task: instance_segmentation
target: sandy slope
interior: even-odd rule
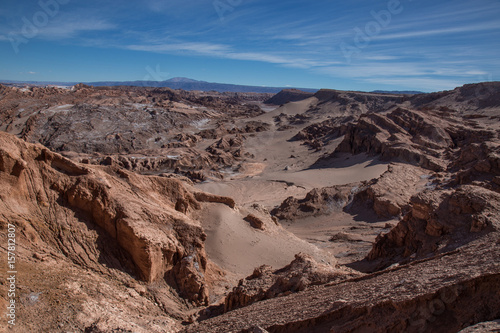
[[[339,211],[327,215],[298,219],[294,221],[282,221],[283,227],[298,237],[307,241],[311,244],[334,255],[339,264],[346,264],[363,259],[370,250],[378,234],[389,231],[387,223],[397,224],[397,219],[387,220],[381,220],[372,212],[364,211],[360,211],[358,215],[353,215]]]
[[[253,119],[263,121],[272,122],[274,117],[282,113],[289,115],[294,115],[299,114],[304,112],[312,105],[316,104],[319,100],[315,97],[311,97],[304,100],[296,102],[291,102],[284,105],[272,111],[255,118]]]
[[[310,244],[298,238],[281,227],[272,223],[267,223],[264,231],[252,228],[243,218],[240,212],[223,205],[211,205],[199,214],[204,217],[200,219],[207,235],[206,248],[208,256],[222,268],[236,274],[240,278],[251,274],[254,268],[264,264],[270,265],[277,268],[284,266],[293,260],[295,253],[303,252],[311,255],[320,261],[334,263],[334,258]]]

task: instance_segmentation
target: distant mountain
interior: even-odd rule
[[[118,86],[122,85],[129,86],[160,87],[167,87],[173,89],[180,89],[189,91],[192,90],[208,91],[229,92],[245,92],[268,93],[277,93],[284,89],[283,87],[270,87],[256,86],[240,85],[217,83],[195,80],[181,77],[177,77],[164,81],[129,81],[119,82],[115,81],[103,82],[90,82],[85,84],[96,86]],[[319,89],[309,89],[301,88],[304,91],[315,92]]]
[[[192,79],[183,77],[177,77],[162,81],[143,81],[139,80],[133,81],[109,81],[87,82],[82,82],[88,85],[97,86],[126,86],[149,87],[167,87],[173,89],[208,91],[227,92],[245,92],[268,93],[278,93],[282,91],[289,91],[295,89],[310,93],[316,93],[319,89],[289,87],[275,87],[257,86],[241,85],[218,83],[202,81]],[[81,82],[35,81],[22,81],[0,80],[0,83],[15,84],[45,85],[66,86],[72,86]],[[372,93],[399,94],[409,94],[407,95],[423,94],[423,92],[417,91],[391,91],[377,90]]]
[[[0,84],[4,84],[8,85],[19,86],[27,85],[34,86],[48,86],[46,85],[55,86],[72,86],[77,84],[80,82],[70,82],[48,81],[28,81],[6,80],[1,80],[0,78]]]
[[[378,90],[374,90],[376,91],[372,91],[372,93],[376,93],[393,94],[404,94],[413,95],[420,94],[424,94],[424,92],[418,91],[392,91]]]
[[[277,87],[253,86],[216,83],[201,81],[180,77],[176,77],[165,81],[110,81],[88,82],[84,82],[85,84],[93,86],[126,86],[149,87],[167,87],[173,89],[180,89],[190,91],[194,90],[205,91],[230,92],[244,92],[267,93],[277,93],[285,89],[289,89],[291,88]],[[0,80],[1,83],[20,85],[25,84],[43,86],[47,85],[64,86],[72,86],[80,82],[65,82],[43,81],[22,81]],[[315,93],[319,89],[297,88],[303,91]]]
[[[182,77],[175,77],[168,80],[167,80],[168,82],[177,83],[193,83],[202,82],[204,81],[200,81],[188,78]]]

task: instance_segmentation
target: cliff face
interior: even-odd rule
[[[453,190],[439,192],[425,191],[413,197],[410,201],[410,209],[397,226],[388,233],[379,237],[367,257],[370,260],[382,259],[381,262],[387,264],[413,259],[423,258],[454,250],[485,235],[490,232],[498,232],[500,228],[500,220],[497,212],[500,211],[500,194],[477,186],[466,185]]]
[[[15,225],[18,232],[18,242],[27,253],[37,253],[38,258],[52,257],[69,259],[69,264],[123,280],[123,273],[150,284],[164,284],[177,291],[179,296],[196,305],[207,304],[209,295],[207,282],[208,262],[204,246],[206,236],[199,223],[189,217],[189,213],[200,208],[199,200],[230,203],[231,199],[189,191],[179,180],[149,176],[142,176],[114,167],[89,166],[73,162],[39,145],[28,144],[6,133],[0,133],[0,205],[2,228],[6,228],[7,224]]]

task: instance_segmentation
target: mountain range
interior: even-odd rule
[[[258,86],[242,85],[218,83],[202,81],[181,77],[177,77],[162,81],[146,81],[142,80],[130,81],[111,81],[85,82],[85,84],[93,86],[121,86],[166,87],[173,89],[180,89],[190,91],[196,90],[203,91],[232,92],[244,92],[267,93],[277,93],[284,89],[290,89],[290,87],[276,87]],[[81,82],[65,82],[43,81],[18,81],[0,80],[0,82],[8,84],[17,84],[46,85],[71,86]],[[315,92],[319,89],[303,88],[296,88],[303,91],[310,92]]]
[[[166,87],[173,89],[180,89],[188,91],[192,91],[196,90],[201,91],[235,92],[276,93],[288,89],[298,89],[302,91],[314,93],[320,89],[304,88],[279,87],[255,86],[208,82],[181,77],[175,77],[170,79],[162,81],[155,80],[151,81],[140,80],[132,81],[109,81],[85,82],[85,84],[93,86],[121,86]],[[38,81],[22,81],[0,80],[0,83],[11,84],[25,84],[41,86],[51,85],[60,86],[72,86],[81,82]],[[379,93],[404,94],[418,94],[423,92],[415,91],[373,91]]]

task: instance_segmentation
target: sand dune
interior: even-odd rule
[[[240,278],[251,274],[254,268],[264,264],[279,268],[289,263],[293,259],[295,254],[301,252],[312,255],[316,260],[334,264],[335,260],[331,255],[298,238],[273,222],[266,223],[264,231],[253,228],[243,218],[246,214],[240,214],[244,211],[234,210],[224,205],[212,204],[200,213],[200,220],[207,235],[206,250],[209,258],[222,268],[235,274]]]

